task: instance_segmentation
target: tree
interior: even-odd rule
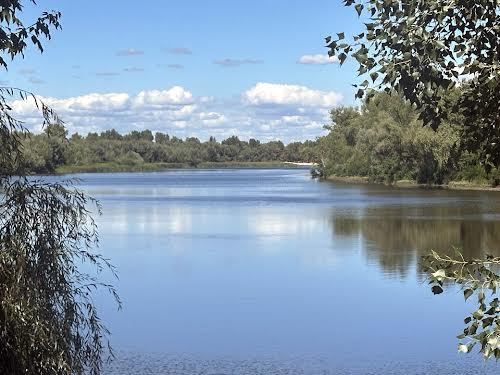
[[[500,165],[500,40],[500,3],[496,0],[473,1],[437,0],[420,1],[410,0],[369,0],[363,1],[343,0],[345,5],[354,7],[356,12],[367,21],[361,33],[354,36],[354,43],[345,43],[345,33],[338,33],[336,38],[327,37],[326,41],[330,56],[336,56],[342,65],[350,54],[357,62],[359,76],[369,76],[358,87],[356,97],[361,98],[372,95],[374,89],[398,92],[419,110],[419,115],[424,124],[436,129],[457,114],[464,117],[464,124],[461,144],[467,151],[478,154],[487,172]],[[500,277],[494,272],[500,263],[498,258],[476,259],[465,259],[459,252],[456,257],[442,257],[435,251],[423,259],[424,269],[428,271],[434,294],[442,294],[444,282],[455,282],[463,287],[465,299],[477,292],[478,309],[469,317],[465,319],[466,328],[459,338],[470,340],[459,344],[459,352],[469,352],[476,343],[480,343],[480,350],[485,358],[500,358],[500,311],[498,297],[486,303],[485,291],[490,290],[495,294]],[[454,88],[458,88],[459,97],[450,109],[447,94]]]
[[[9,101],[14,96],[33,101],[40,110],[48,137],[53,132],[61,134],[61,121],[54,112],[34,95],[22,90],[4,87],[0,87],[0,192],[0,309],[0,374],[82,374],[88,372],[98,375],[102,369],[106,348],[108,331],[101,321],[92,300],[92,291],[99,286],[106,288],[119,300],[113,287],[99,282],[96,274],[83,273],[79,267],[82,261],[96,267],[97,272],[104,269],[113,269],[109,262],[93,250],[98,240],[96,227],[91,215],[92,205],[99,207],[97,202],[87,197],[70,184],[48,183],[27,178],[21,142],[28,132],[20,121],[13,117]],[[35,1],[10,0],[1,2],[0,23],[0,51],[13,58],[24,52],[30,42],[43,52],[40,37],[50,39],[52,30],[60,28],[60,12],[44,13],[30,26],[25,26],[20,18],[24,5]],[[0,56],[0,64],[7,68],[7,61]]]
[[[115,129],[111,129],[104,132],[101,132],[100,136],[102,139],[111,140],[121,140],[122,138],[121,134],[118,133]]]
[[[350,54],[357,62],[359,75],[367,78],[358,87],[357,97],[362,98],[374,88],[389,92],[395,89],[419,109],[424,124],[437,128],[452,114],[458,112],[466,116],[463,147],[472,152],[479,152],[486,169],[500,166],[500,116],[498,110],[500,106],[500,37],[500,4],[497,0],[474,1],[437,0],[421,1],[369,0],[363,1],[343,0],[345,5],[354,7],[357,13],[366,20],[362,32],[354,36],[354,43],[345,42],[345,33],[337,33],[338,38],[326,37],[330,56],[337,56],[342,65]],[[445,93],[453,87],[460,87],[460,97],[451,110],[446,106]]]
[[[168,134],[165,134],[160,132],[156,132],[155,135],[155,143],[160,144],[166,144],[169,142],[170,138]]]

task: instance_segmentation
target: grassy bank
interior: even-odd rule
[[[83,165],[65,165],[61,166],[56,169],[56,174],[89,173],[105,173],[128,172],[149,172],[166,170],[171,169],[228,169],[235,168],[262,169],[285,168],[300,168],[297,166],[281,162],[203,162],[195,166],[185,163],[149,163],[131,164],[109,163],[99,163]]]
[[[439,189],[462,190],[496,191],[500,192],[500,186],[494,187],[486,182],[482,183],[478,182],[460,181],[451,181],[447,184],[440,185],[434,184],[420,184],[415,181],[409,180],[401,180],[390,184],[388,183],[378,183],[371,181],[368,177],[352,176],[328,176],[325,180],[336,182],[359,184],[378,184],[400,188],[424,188]]]

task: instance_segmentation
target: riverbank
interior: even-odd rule
[[[494,187],[485,183],[483,184],[466,181],[452,181],[447,184],[420,184],[415,181],[409,180],[400,180],[391,184],[385,183],[379,183],[371,181],[368,177],[354,176],[328,176],[324,180],[336,182],[355,184],[377,184],[400,188],[436,189],[461,190],[484,191],[495,191],[500,192],[500,186]]]
[[[152,172],[173,169],[230,169],[234,168],[243,169],[270,169],[293,168],[305,168],[300,163],[280,162],[202,162],[195,166],[187,163],[152,163],[130,164],[108,163],[99,163],[84,165],[66,165],[56,168],[55,174],[91,173],[107,173],[130,172]]]

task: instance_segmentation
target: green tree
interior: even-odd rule
[[[458,2],[454,0],[405,1],[385,0],[343,0],[344,4],[353,8],[366,21],[360,33],[355,35],[352,43],[346,42],[345,33],[338,33],[336,38],[326,38],[329,55],[338,57],[342,65],[350,54],[358,64],[358,73],[366,79],[358,85],[357,97],[361,98],[373,88],[390,92],[394,89],[400,93],[420,110],[420,117],[425,124],[437,129],[452,113],[461,113],[466,119],[463,145],[471,152],[478,152],[487,170],[500,166],[500,118],[498,110],[500,103],[500,55],[497,51],[500,47],[500,3],[495,0],[476,1],[468,0]],[[451,111],[443,97],[452,87],[460,87],[460,95]]]
[[[155,143],[160,144],[166,144],[169,142],[170,138],[168,134],[165,134],[160,132],[156,132],[155,135]]]
[[[92,300],[92,291],[102,285],[118,298],[112,286],[100,283],[95,274],[83,273],[79,267],[82,261],[97,267],[97,271],[107,268],[113,270],[110,264],[94,250],[97,239],[96,227],[89,212],[95,202],[68,184],[47,183],[26,178],[26,167],[23,159],[22,142],[27,133],[21,122],[14,118],[8,101],[17,94],[21,99],[34,101],[40,110],[47,134],[61,131],[61,121],[53,111],[32,94],[18,89],[0,87],[0,215],[0,374],[7,374],[100,374],[105,354],[108,331],[101,321]],[[7,68],[5,53],[13,58],[24,52],[30,42],[43,51],[39,37],[50,38],[52,30],[60,27],[60,12],[44,13],[27,27],[20,18],[24,5],[33,1],[10,0],[0,2],[0,51],[4,54],[0,58],[0,64]]]

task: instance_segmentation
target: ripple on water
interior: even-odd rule
[[[399,362],[394,361],[385,363],[361,363],[344,366],[338,363],[332,363],[329,359],[309,357],[300,357],[285,359],[271,357],[254,359],[208,358],[154,354],[128,354],[123,352],[118,354],[117,359],[107,366],[104,372],[105,375],[220,375],[342,375],[449,375],[489,375],[498,374],[498,368],[493,361],[486,363],[476,357],[471,356],[467,359],[459,362],[447,361],[440,362],[436,361],[422,363],[409,361]]]

